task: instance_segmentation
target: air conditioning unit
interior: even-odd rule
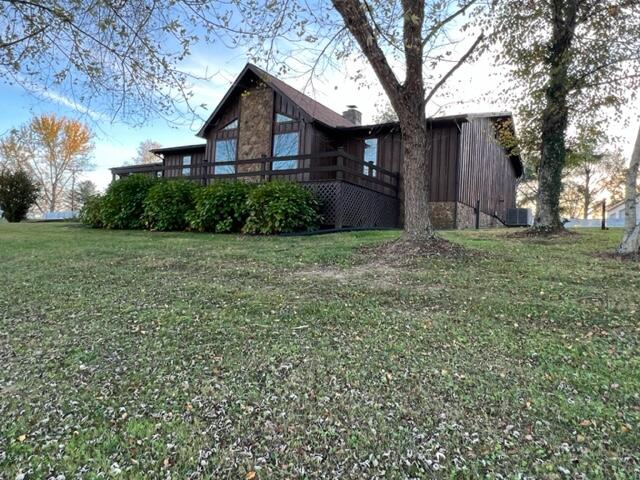
[[[524,227],[532,225],[533,221],[533,218],[531,210],[526,208],[509,208],[507,211],[506,225],[510,227]]]

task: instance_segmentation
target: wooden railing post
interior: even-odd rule
[[[261,162],[261,177],[260,175],[261,181],[266,181],[266,165],[267,161],[266,160],[267,156],[264,154],[262,154],[261,157],[262,161]]]

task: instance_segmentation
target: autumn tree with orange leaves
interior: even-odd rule
[[[90,168],[90,157],[93,150],[92,131],[82,122],[53,114],[45,114],[33,118],[30,122],[19,128],[11,130],[0,142],[0,156],[4,165],[10,169],[21,168],[27,171],[41,187],[41,193],[37,203],[38,208],[42,213],[61,209],[65,200],[64,192],[70,188],[80,174]]]

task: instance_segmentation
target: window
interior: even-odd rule
[[[364,144],[364,162],[373,164],[373,165],[377,166],[377,148],[378,138],[372,138],[370,139],[365,139]],[[376,176],[376,171],[372,169],[366,164],[363,168],[363,172],[365,175],[369,175]]]
[[[292,156],[299,155],[299,132],[291,132],[289,133],[285,133],[275,134],[273,140],[273,157]],[[282,170],[293,169],[297,167],[297,160],[285,160],[283,161],[276,161],[272,162],[272,170]]]
[[[191,174],[191,156],[183,156],[182,163],[183,168],[182,169],[182,176],[190,176]]]
[[[281,123],[294,122],[297,121],[293,118],[286,115],[280,113],[276,113],[276,123]]]
[[[237,129],[238,127],[238,119],[235,119],[222,128],[222,130],[226,130]]]
[[[225,139],[223,140],[218,140],[215,142],[214,163],[226,162],[231,162],[236,160],[236,155],[237,139]],[[214,168],[214,174],[231,174],[235,173],[235,165],[216,165]]]

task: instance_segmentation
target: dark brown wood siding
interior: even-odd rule
[[[496,140],[492,119],[478,118],[462,124],[460,165],[458,174],[459,180],[458,201],[474,208],[479,199],[481,210],[490,215],[495,215],[504,222],[506,215],[506,209],[515,207],[516,172],[508,156]]]
[[[183,176],[182,174],[183,158],[188,155],[191,156],[191,176],[200,176],[204,174],[202,164],[205,160],[205,151],[201,149],[197,151],[183,151],[164,154],[164,165],[167,167],[175,167],[177,168],[172,168],[165,171],[164,176],[168,178],[175,178]]]
[[[455,201],[456,195],[455,189],[456,167],[459,149],[459,130],[456,124],[452,124],[429,126],[430,153],[429,170],[430,170],[431,186],[429,200],[433,202]],[[400,174],[400,198],[403,198],[402,178],[403,172],[403,153],[401,136],[400,132],[381,134],[372,134],[346,140],[344,146],[345,150],[362,160],[364,156],[364,138],[378,138],[378,151],[377,156],[378,166],[387,170]]]

